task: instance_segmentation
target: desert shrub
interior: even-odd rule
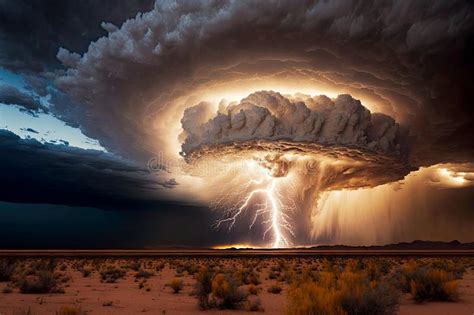
[[[346,314],[339,303],[338,304],[339,295],[335,288],[326,288],[319,286],[314,282],[306,282],[297,286],[295,285],[290,286],[288,297],[288,304],[287,313],[293,315],[306,315],[310,314],[315,315],[324,315],[328,314],[335,315],[344,315]]]
[[[278,278],[280,274],[278,274],[280,273],[272,270],[269,273],[268,278],[273,280]]]
[[[119,279],[123,278],[124,277],[126,273],[123,269],[113,266],[109,265],[103,270],[100,273],[102,281],[104,281],[107,283],[114,283]]]
[[[82,269],[81,267],[81,272],[84,278],[85,277],[89,277],[91,275],[92,271],[92,269],[88,267],[83,267]]]
[[[453,260],[449,259],[437,259],[433,261],[432,261],[430,265],[429,265],[431,268],[438,269],[442,270],[450,274],[456,279],[461,279],[466,269],[464,264],[460,262],[454,262]]]
[[[195,274],[195,273],[199,271],[199,269],[198,265],[194,264],[189,264],[184,266],[184,270],[187,271],[188,275],[192,275],[191,276]]]
[[[156,265],[155,270],[158,272],[160,272],[163,268],[164,270],[165,264],[164,262],[160,262]]]
[[[12,280],[19,288],[21,293],[62,293],[65,291],[58,285],[62,282],[66,282],[70,279],[59,273],[55,274],[54,272],[56,265],[55,259],[47,259],[45,260],[41,259],[39,260],[35,260],[24,266],[24,268],[21,273],[15,275]]]
[[[0,262],[0,282],[9,281],[11,280],[11,277],[16,267],[16,264],[14,260],[10,259],[1,259]]]
[[[285,269],[280,275],[280,276],[278,279],[279,281],[289,283],[287,284],[291,284],[294,281],[296,277],[296,273],[294,270],[290,269]]]
[[[66,283],[70,281],[71,279],[71,277],[66,274],[59,273],[55,273],[54,275],[57,280],[58,281],[62,283]]]
[[[254,285],[259,285],[261,283],[260,278],[260,276],[258,272],[253,270],[250,274],[249,277],[249,282]]]
[[[258,285],[261,283],[259,273],[251,268],[243,268],[238,270],[234,273],[234,277],[239,283],[248,285],[249,284]]]
[[[461,270],[456,266],[449,263],[436,261],[429,264],[416,262],[412,260],[407,263],[403,268],[398,270],[396,273],[401,290],[406,293],[410,293],[413,299],[418,302],[422,302],[426,300],[434,300],[441,301],[456,300],[458,296],[458,289],[456,280],[458,277]]]
[[[183,286],[183,280],[178,278],[174,278],[169,284],[169,286],[173,289],[173,293],[177,294],[178,293],[182,290]]]
[[[137,272],[142,268],[142,264],[141,261],[133,261],[129,263],[127,267],[132,270]]]
[[[18,285],[21,293],[27,294],[44,293],[63,293],[62,289],[58,286],[58,282],[54,275],[51,271],[45,270],[40,270],[32,274],[26,274],[22,275],[18,281]]]
[[[225,268],[216,268],[213,270],[207,266],[202,268],[195,276],[196,282],[196,286],[194,292],[198,299],[199,305],[202,309],[214,308],[227,309],[234,309],[240,307],[246,299],[246,295],[242,288],[238,288],[236,280],[232,276],[231,270],[227,273],[221,273]],[[219,273],[215,271],[219,269]]]
[[[214,276],[212,280],[211,287],[212,288],[210,298],[211,302],[210,304],[216,307],[224,309],[235,309],[244,301],[246,297],[242,290],[238,288],[234,280],[227,274],[218,273]]]
[[[260,290],[260,288],[255,285],[251,284],[247,286],[247,288],[249,295],[258,295],[258,294]]]
[[[264,312],[264,309],[261,302],[260,298],[253,296],[255,297],[251,297],[247,300],[245,309],[248,311],[253,312]]]
[[[370,314],[376,315],[381,314],[395,314],[398,307],[398,299],[399,293],[392,287],[390,287],[385,283],[378,284],[372,283],[369,288],[365,287],[357,286],[351,289],[343,290],[340,299],[340,303],[343,309],[349,314],[371,315]]]
[[[135,274],[135,278],[140,279],[138,278],[143,278],[147,279],[154,275],[154,273],[152,273],[152,272],[141,269]]]
[[[74,306],[62,306],[57,312],[56,310],[56,315],[80,315],[85,314],[80,307]]]
[[[278,285],[272,285],[266,290],[270,293],[274,294],[278,294],[282,291],[282,287]]]
[[[380,272],[385,275],[389,273],[392,268],[393,264],[393,261],[388,259],[381,259],[380,261],[379,259]]]
[[[320,272],[318,281],[313,281],[302,278],[294,282],[288,290],[289,302],[287,310],[288,314],[323,314],[374,315],[395,314],[398,306],[398,301],[399,295],[397,290],[384,281],[379,282],[370,280],[370,274],[367,270],[357,271],[359,267],[353,264],[347,266],[343,271],[339,272],[335,269],[330,272]]]
[[[176,274],[182,276],[185,270],[185,266],[180,263],[181,262],[176,262],[174,266],[174,268],[176,272]]]
[[[29,266],[29,269],[32,273],[36,271],[43,270],[49,271],[53,272],[55,270],[56,266],[56,260],[54,259],[41,259],[33,261]]]
[[[454,276],[447,273],[446,271],[438,269],[419,269],[412,275],[412,279],[410,281],[410,293],[415,301],[420,302],[427,300],[440,300],[438,301],[454,300],[458,298],[457,283],[454,279]]]
[[[203,267],[195,276],[196,282],[195,289],[195,293],[198,299],[199,306],[203,309],[206,309],[211,307],[209,303],[208,297],[212,290],[212,283],[213,273],[209,267]]]

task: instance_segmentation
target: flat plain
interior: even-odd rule
[[[162,314],[247,314],[251,312],[274,314],[458,314],[472,315],[474,311],[474,253],[470,251],[387,251],[255,250],[200,250],[167,249],[132,251],[128,250],[28,251],[0,251],[0,314]]]

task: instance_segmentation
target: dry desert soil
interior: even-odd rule
[[[214,257],[208,258],[165,257],[153,258],[127,258],[58,258],[54,259],[22,258],[15,258],[11,281],[0,282],[0,314],[39,314],[184,314],[249,314],[250,310],[245,303],[232,310],[215,308],[202,310],[195,295],[196,281],[196,274],[204,265],[236,271],[244,269],[257,273],[257,279],[244,280],[237,285],[248,294],[250,285],[257,290],[257,295],[249,296],[248,300],[259,299],[261,304],[260,312],[264,314],[292,314],[288,307],[288,279],[283,279],[283,272],[276,267],[284,264],[288,270],[294,270],[296,275],[301,270],[312,265],[316,271],[345,264],[348,258],[329,259],[325,258],[279,258],[275,257],[257,258],[253,257],[229,258]],[[399,306],[396,313],[404,315],[415,314],[439,315],[443,314],[462,315],[474,315],[474,258],[449,258],[450,263],[456,263],[461,259],[465,270],[461,279],[456,280],[457,296],[454,301],[433,301],[415,302],[410,293],[400,293]],[[21,293],[21,275],[30,272],[32,268],[40,268],[35,264],[39,261],[51,263],[57,284],[54,293]],[[401,268],[409,262],[411,258],[376,258],[379,262],[390,261],[390,270]],[[116,279],[104,278],[104,271],[111,266],[125,272]],[[183,287],[180,292],[174,293],[170,283],[173,279],[182,279]],[[437,259],[442,261],[446,258],[415,258],[421,264],[427,264]],[[282,287],[282,292],[269,294],[268,289],[272,286]],[[355,264],[359,260],[375,258],[355,258]]]

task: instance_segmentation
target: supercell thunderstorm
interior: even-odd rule
[[[160,184],[146,194],[166,201],[213,207],[216,211],[203,215],[220,228],[233,230],[211,243],[248,243],[265,246],[332,244],[372,245],[433,238],[472,241],[472,190],[474,186],[474,147],[469,136],[473,131],[472,49],[473,1],[246,1],[179,0],[175,1],[157,1],[149,12],[142,12],[120,25],[102,24],[107,34],[90,43],[87,51],[71,52],[62,47],[56,55],[66,69],[54,73],[54,84],[58,91],[52,94],[50,112],[71,126],[80,126],[81,131],[112,153],[142,165],[159,160],[151,170]]]
[[[215,225],[219,228],[225,226],[231,230],[240,219],[248,218],[250,230],[259,222],[262,227],[262,238],[275,248],[292,246],[299,231],[309,230],[305,226],[317,204],[319,194],[323,191],[372,187],[399,180],[412,171],[406,160],[407,152],[407,135],[392,118],[386,115],[371,112],[349,95],[340,95],[334,99],[323,96],[312,97],[300,94],[287,97],[272,91],[260,91],[250,95],[239,102],[226,103],[221,102],[217,111],[213,111],[211,103],[202,102],[185,110],[181,121],[183,129],[181,153],[188,165],[187,172],[215,183],[215,195],[214,208],[224,212]]]

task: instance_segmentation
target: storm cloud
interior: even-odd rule
[[[107,0],[99,2],[91,0],[76,2],[52,0],[43,1],[39,0],[21,0],[17,1],[0,1],[0,67],[29,74],[49,71],[53,68],[59,68],[60,64],[56,58],[57,51],[61,45],[70,49],[81,52],[87,49],[90,42],[104,35],[104,30],[99,27],[104,18],[113,23],[121,23],[126,19],[134,16],[141,11],[151,9],[153,5],[153,0],[111,1]]]
[[[270,91],[260,91],[252,94],[245,98],[238,104],[229,106],[211,118],[205,118],[201,113],[206,109],[201,109],[206,103],[189,108],[185,111],[182,121],[186,139],[182,145],[183,153],[189,153],[203,145],[216,145],[259,140],[274,141],[282,140],[312,143],[329,146],[342,146],[357,147],[384,154],[401,156],[403,138],[399,131],[399,127],[391,117],[381,114],[371,114],[359,101],[354,99],[349,95],[339,95],[336,99],[332,100],[325,96],[306,97],[301,100],[293,101],[277,93]]]
[[[344,92],[374,104],[374,110],[391,116],[403,125],[409,125],[413,136],[417,142],[410,158],[416,166],[445,161],[465,161],[473,156],[473,149],[462,135],[472,131],[473,110],[466,100],[472,99],[472,62],[468,57],[472,51],[472,29],[473,23],[472,4],[462,1],[379,2],[373,1],[341,1],[296,3],[289,1],[269,1],[256,3],[252,1],[157,1],[154,9],[127,21],[118,29],[90,44],[86,53],[81,56],[60,49],[58,56],[69,69],[55,81],[57,86],[77,99],[94,118],[93,122],[82,115],[69,118],[78,121],[87,135],[99,139],[104,146],[130,156],[142,157],[160,149],[163,143],[156,139],[157,130],[153,123],[154,119],[173,104],[179,97],[191,96],[194,91],[205,88],[211,89],[227,81],[239,85],[258,77],[263,81],[275,80],[313,83],[321,87]],[[124,143],[139,141],[141,145],[133,148],[125,148]],[[108,121],[107,128],[96,128],[101,121]]]
[[[166,200],[207,203],[207,194],[195,188],[204,183],[175,167],[175,172],[160,166],[157,174],[151,174],[145,165],[158,154],[167,160],[182,159],[178,152],[191,153],[204,146],[226,147],[230,142],[266,140],[269,147],[279,142],[286,146],[304,143],[299,149],[312,150],[309,145],[356,147],[350,153],[360,158],[370,151],[377,171],[360,169],[357,185],[350,182],[351,173],[342,179],[343,186],[326,185],[332,189],[370,187],[401,179],[412,170],[447,163],[460,174],[474,161],[474,147],[470,135],[474,134],[474,58],[474,3],[466,0],[322,1],[182,0],[153,2],[148,0],[120,1],[34,1],[0,2],[0,67],[22,74],[26,88],[48,99],[48,112],[101,144],[109,153],[81,149],[20,138],[5,131],[0,132],[0,169],[11,185],[1,189],[1,200],[16,202],[41,202],[120,209],[156,203],[166,205]],[[0,102],[17,105],[30,112],[45,111],[38,99],[22,89],[4,86],[0,91]],[[223,176],[213,192],[233,182],[230,174],[218,174]],[[449,196],[467,196],[473,190],[465,188],[438,200],[445,204]],[[464,197],[459,217],[467,218],[469,198]],[[324,240],[340,232],[327,228],[317,239]],[[415,227],[421,221],[415,216],[406,215]],[[377,160],[388,155],[392,168]],[[426,198],[436,192],[426,188]],[[404,206],[403,214],[413,210]],[[243,149],[234,143],[234,150]]]
[[[0,171],[5,184],[0,191],[0,199],[4,201],[17,202],[63,204],[81,206],[90,206],[108,209],[126,209],[131,206],[138,207],[154,203],[164,205],[163,198],[159,191],[172,188],[177,185],[176,181],[171,179],[166,181],[157,179],[154,173],[105,152],[93,150],[87,150],[61,145],[46,143],[41,143],[33,139],[22,139],[16,135],[6,130],[0,130]]]
[[[33,113],[34,112],[38,112],[39,110],[46,111],[48,110],[40,103],[40,101],[38,98],[27,93],[19,90],[19,89],[13,86],[7,85],[0,85],[0,102],[9,105],[16,105],[22,108],[22,110]]]

